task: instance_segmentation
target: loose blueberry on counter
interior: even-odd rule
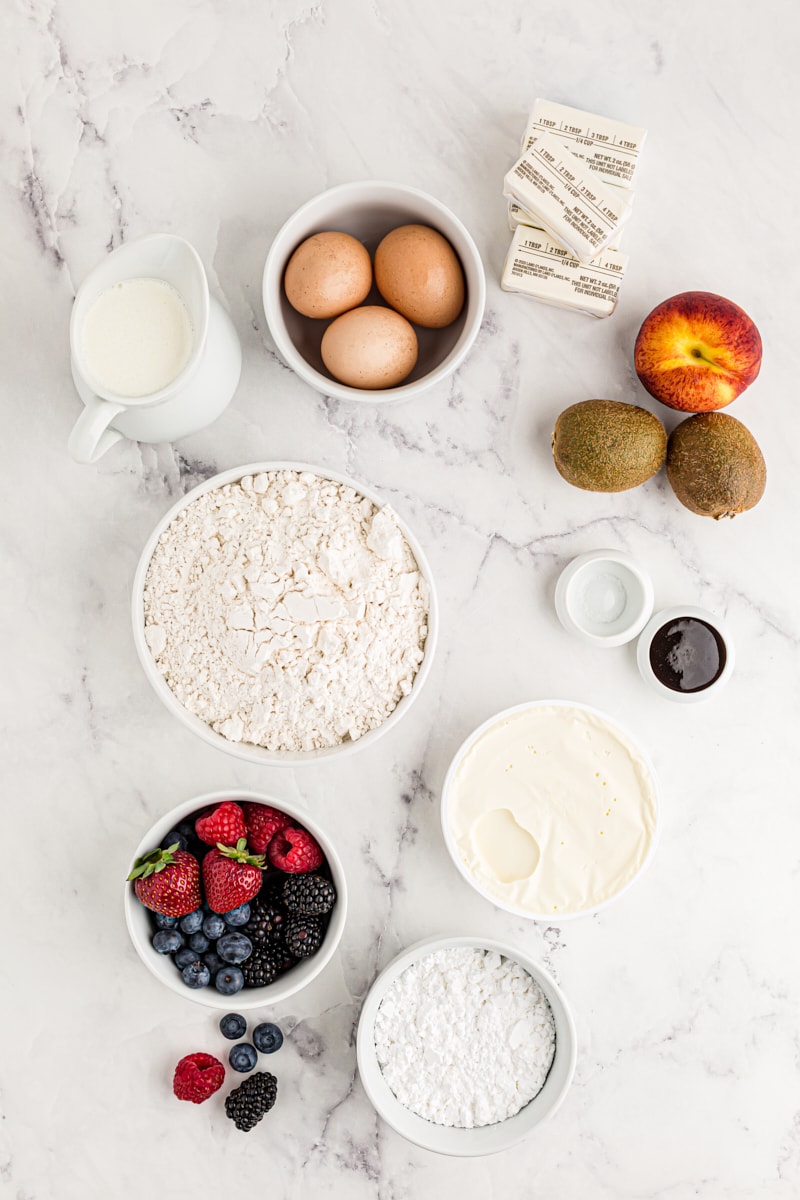
[[[178,951],[175,955],[174,961],[177,968],[181,971],[191,963],[198,963],[199,959],[197,954],[193,950],[188,947],[184,947]]]
[[[158,929],[170,929],[177,926],[179,918],[158,913],[153,913],[153,918]]]
[[[214,912],[205,917],[202,927],[202,932],[210,941],[214,941],[225,934],[227,927],[222,917]]]
[[[238,927],[244,925],[250,919],[251,911],[249,903],[245,903],[226,913],[222,914],[222,918],[227,925],[231,927]]]
[[[224,995],[232,995],[241,990],[244,985],[244,976],[242,971],[239,967],[223,965],[223,967],[216,973],[214,982],[217,990]]]
[[[210,942],[203,932],[198,931],[192,934],[187,943],[198,955],[210,949]]]
[[[272,1023],[264,1022],[256,1026],[252,1035],[254,1044],[259,1052],[266,1054],[276,1052],[282,1046],[284,1038],[282,1032],[278,1026]]]
[[[168,832],[162,840],[161,848],[166,849],[176,844],[180,850],[187,850],[188,846],[188,842],[187,837],[182,834],[179,830],[175,829]]]
[[[187,965],[182,972],[182,978],[185,985],[193,989],[198,989],[208,986],[211,980],[211,974],[207,966],[198,960]]]
[[[178,930],[174,929],[161,929],[155,933],[152,940],[152,944],[155,950],[160,954],[169,954],[180,950],[184,943],[184,939]]]
[[[242,934],[236,933],[227,933],[219,939],[216,946],[216,951],[225,962],[236,965],[246,960],[252,954],[252,943],[249,938]]]
[[[198,909],[180,918],[179,928],[186,934],[190,935],[199,931],[202,927],[204,916],[202,909]]]
[[[219,1024],[220,1030],[224,1037],[230,1040],[236,1040],[245,1035],[247,1028],[247,1024],[245,1018],[239,1014],[235,1013],[230,1013],[223,1016],[220,1020]]]
[[[248,1043],[241,1043],[231,1048],[229,1055],[229,1063],[234,1070],[244,1073],[251,1071],[255,1067],[257,1060],[257,1053],[254,1046]]]
[[[204,962],[208,967],[213,977],[224,965],[223,961],[217,953],[213,950],[209,950],[204,953],[202,957]]]

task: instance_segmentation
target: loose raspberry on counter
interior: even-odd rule
[[[199,1052],[185,1056],[180,1060],[175,1069],[173,1080],[173,1092],[178,1099],[198,1104],[203,1102],[220,1089],[224,1080],[225,1068],[219,1060],[208,1054]]]
[[[310,833],[299,827],[290,826],[275,834],[268,847],[268,857],[273,866],[287,873],[302,873],[314,871],[323,863],[324,857],[322,850]]]

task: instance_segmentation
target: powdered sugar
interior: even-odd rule
[[[333,746],[380,726],[410,690],[423,658],[427,632],[428,588],[406,539],[388,507],[380,508],[350,487],[308,472],[281,470],[251,476],[206,493],[184,508],[161,535],[151,560],[144,587],[145,635],[156,664],[179,702],[226,738],[280,750],[302,751]]]
[[[514,1115],[542,1089],[555,1053],[555,1024],[550,1006],[538,983],[516,963],[495,952],[468,947],[438,950],[414,962],[390,985],[376,1015],[374,1033],[377,1056],[384,1078],[401,1104],[434,1124],[468,1128],[496,1123]]]

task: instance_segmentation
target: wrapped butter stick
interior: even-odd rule
[[[628,188],[633,185],[647,133],[645,129],[547,100],[536,99],[521,144],[521,152],[525,153],[542,133],[552,132],[599,177],[606,182]]]
[[[504,179],[504,194],[538,217],[541,225],[583,262],[589,262],[608,246],[630,216],[630,205],[622,190],[603,183],[551,133],[546,133],[523,155]]]
[[[611,316],[618,302],[620,284],[628,262],[627,256],[615,250],[605,250],[589,265],[580,263],[566,248],[555,241],[543,230],[521,225],[515,231],[502,273],[501,286],[504,291],[520,293],[554,306],[580,311],[599,318]]]
[[[513,232],[520,225],[541,229],[541,223],[537,217],[513,200],[508,202],[508,219],[509,229]],[[623,230],[620,230],[609,244],[609,249],[619,249],[622,239]],[[633,201],[634,197],[632,192],[629,196],[629,202]]]

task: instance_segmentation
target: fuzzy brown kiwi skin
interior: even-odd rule
[[[666,459],[667,435],[663,425],[652,413],[637,406],[609,400],[593,399],[572,405],[560,414],[556,422],[551,445],[555,466],[563,478],[573,486],[589,491],[609,493],[623,491],[640,485],[657,473]]]
[[[718,520],[737,515],[754,507],[762,498],[766,483],[766,465],[761,450],[752,434],[741,422],[726,414],[715,412],[695,415],[681,422],[671,434],[668,443],[666,471],[668,479],[679,501],[692,512]]]

